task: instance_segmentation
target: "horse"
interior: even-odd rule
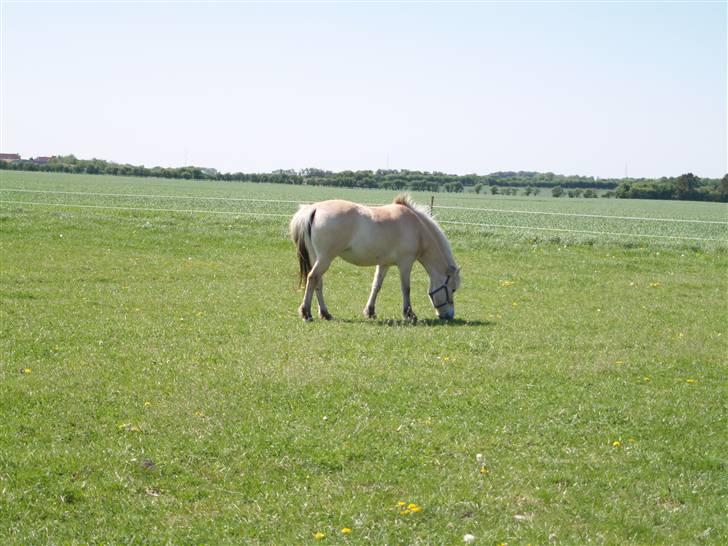
[[[415,261],[419,261],[429,275],[429,296],[438,318],[448,320],[454,318],[454,294],[460,285],[460,269],[455,262],[450,245],[442,229],[425,208],[414,203],[408,194],[395,197],[392,204],[376,207],[371,207],[342,200],[329,200],[300,206],[290,221],[290,236],[296,248],[299,262],[299,286],[305,284],[305,291],[299,314],[306,321],[312,320],[311,305],[314,291],[317,298],[320,317],[326,320],[332,319],[323,297],[323,276],[337,256],[356,266],[377,266],[368,300],[364,308],[365,318],[376,318],[375,302],[389,267],[396,265],[399,269],[403,302],[402,312],[405,320],[416,324],[417,317],[412,308],[410,298],[410,274]]]

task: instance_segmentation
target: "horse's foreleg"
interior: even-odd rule
[[[417,315],[412,311],[410,296],[410,276],[413,262],[399,264],[400,277],[403,300],[403,318],[413,323],[417,323]]]
[[[368,318],[376,318],[375,307],[376,299],[383,283],[384,278],[388,270],[388,266],[377,265],[370,295],[364,310],[364,315]]]
[[[324,274],[330,265],[331,261],[329,260],[323,260],[317,259],[307,277],[306,289],[305,290],[303,302],[299,308],[299,313],[303,319],[308,321],[312,320],[311,309],[311,305],[314,292],[316,292]]]

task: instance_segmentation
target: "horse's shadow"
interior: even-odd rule
[[[494,321],[469,320],[456,318],[456,319],[445,320],[434,318],[418,319],[414,324],[411,320],[399,319],[352,319],[335,317],[332,321],[353,324],[361,324],[382,327],[446,327],[454,328],[457,327],[486,327],[495,325]]]

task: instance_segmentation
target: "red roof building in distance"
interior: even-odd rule
[[[19,154],[15,153],[0,153],[0,161],[5,161],[7,162],[20,160],[21,158]]]

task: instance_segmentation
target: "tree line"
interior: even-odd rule
[[[623,198],[702,200],[728,201],[728,174],[721,179],[701,179],[690,173],[674,178],[646,179],[600,179],[595,177],[524,171],[504,171],[481,175],[476,174],[456,175],[438,172],[392,169],[348,171],[334,172],[316,168],[297,170],[278,170],[268,173],[221,173],[216,170],[192,166],[171,168],[121,164],[98,159],[83,160],[71,155],[53,157],[44,162],[25,160],[0,163],[0,169],[113,175],[120,176],[155,177],[175,179],[235,181],[355,188],[364,188],[457,193],[466,191],[485,192],[487,187],[492,194],[516,195],[520,189],[524,195],[538,195],[543,188],[550,188],[554,196],[597,197],[597,190],[606,190],[601,196]]]
[[[620,198],[643,199],[682,200],[728,202],[728,174],[724,175],[722,179],[701,179],[690,172],[676,177],[664,177],[654,180],[626,180],[620,183],[616,190],[616,197]]]

